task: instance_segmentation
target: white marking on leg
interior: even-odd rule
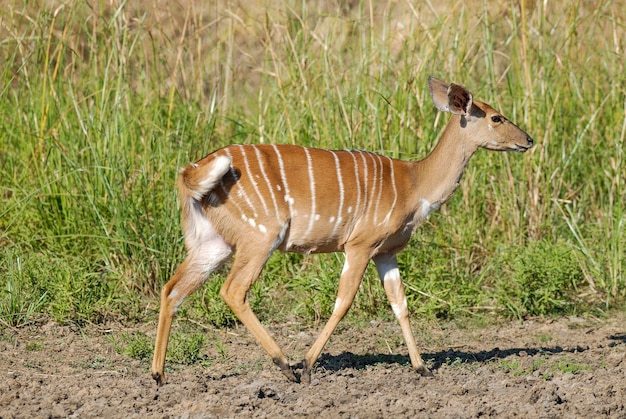
[[[385,265],[384,269],[387,269],[384,275],[384,280],[385,282],[389,281],[391,282],[400,281],[401,279],[399,268],[395,267],[391,267],[395,265]]]
[[[404,298],[401,305],[399,306],[395,303],[391,303],[391,306],[393,311],[396,318],[400,318],[404,316],[406,313],[408,309],[407,301],[406,298]]]
[[[333,313],[337,312],[338,309],[342,302],[342,299],[338,297],[336,299],[333,311]]]
[[[346,255],[344,263],[341,274],[342,276],[348,271],[349,267],[349,263],[347,255]]]

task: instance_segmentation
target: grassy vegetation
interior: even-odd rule
[[[484,2],[468,6],[461,2],[363,2],[354,6],[324,2],[281,2],[275,6],[252,2],[154,2],[51,2],[14,0],[0,11],[0,328],[23,325],[49,316],[61,322],[140,321],[155,320],[159,291],[184,255],[174,183],[181,166],[229,143],[290,143],[332,148],[361,148],[405,159],[420,159],[430,150],[448,119],[431,104],[426,83],[428,75],[465,84],[477,97],[494,105],[534,137],[538,146],[524,156],[479,152],[471,163],[455,196],[418,231],[400,260],[412,312],[415,316],[453,318],[486,314],[510,317],[592,312],[597,315],[622,306],[626,292],[625,162],[626,112],[625,68],[626,8],[623,1],[525,2]],[[308,324],[325,320],[332,310],[341,256],[275,255],[250,297],[262,321],[280,321],[294,316]],[[205,288],[182,306],[179,315],[219,327],[233,325],[234,317],[218,296],[224,272],[213,276]],[[370,269],[350,315],[358,318],[393,317],[372,268]],[[130,336],[123,346],[145,351],[146,342]],[[188,341],[185,351],[192,353],[202,342]]]

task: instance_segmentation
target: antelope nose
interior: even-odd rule
[[[527,136],[527,140],[529,147],[529,148],[533,146],[534,142],[534,140],[529,136]]]

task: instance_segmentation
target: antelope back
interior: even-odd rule
[[[233,145],[218,150],[197,163],[199,165],[210,164],[217,156],[226,156],[231,159],[231,167],[219,184],[202,201],[206,216],[226,242],[235,246],[242,240],[265,237],[275,241],[274,247],[285,251],[304,252],[324,252],[341,251],[348,240],[366,232],[371,235],[372,227],[393,222],[393,212],[399,201],[400,190],[405,187],[402,167],[404,162],[363,151],[333,151],[286,145]]]

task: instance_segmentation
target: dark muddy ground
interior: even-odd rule
[[[106,328],[91,326],[83,330],[51,323],[42,326],[3,331],[0,343],[0,414],[1,418],[30,417],[292,417],[495,417],[615,417],[626,418],[626,318],[622,315],[607,320],[572,318],[515,322],[495,327],[460,329],[450,324],[414,325],[424,357],[435,373],[435,378],[422,378],[412,372],[398,326],[394,323],[373,323],[366,328],[354,329],[342,324],[329,343],[316,368],[311,386],[287,382],[244,328],[227,331],[208,331],[208,342],[220,342],[221,348],[206,344],[207,363],[200,365],[170,368],[166,386],[157,389],[149,374],[149,362],[140,362],[115,352],[114,337],[128,331],[118,324]],[[269,328],[291,357],[301,357],[315,338],[315,330],[298,331],[296,325],[276,326]],[[140,330],[154,336],[153,324]]]

